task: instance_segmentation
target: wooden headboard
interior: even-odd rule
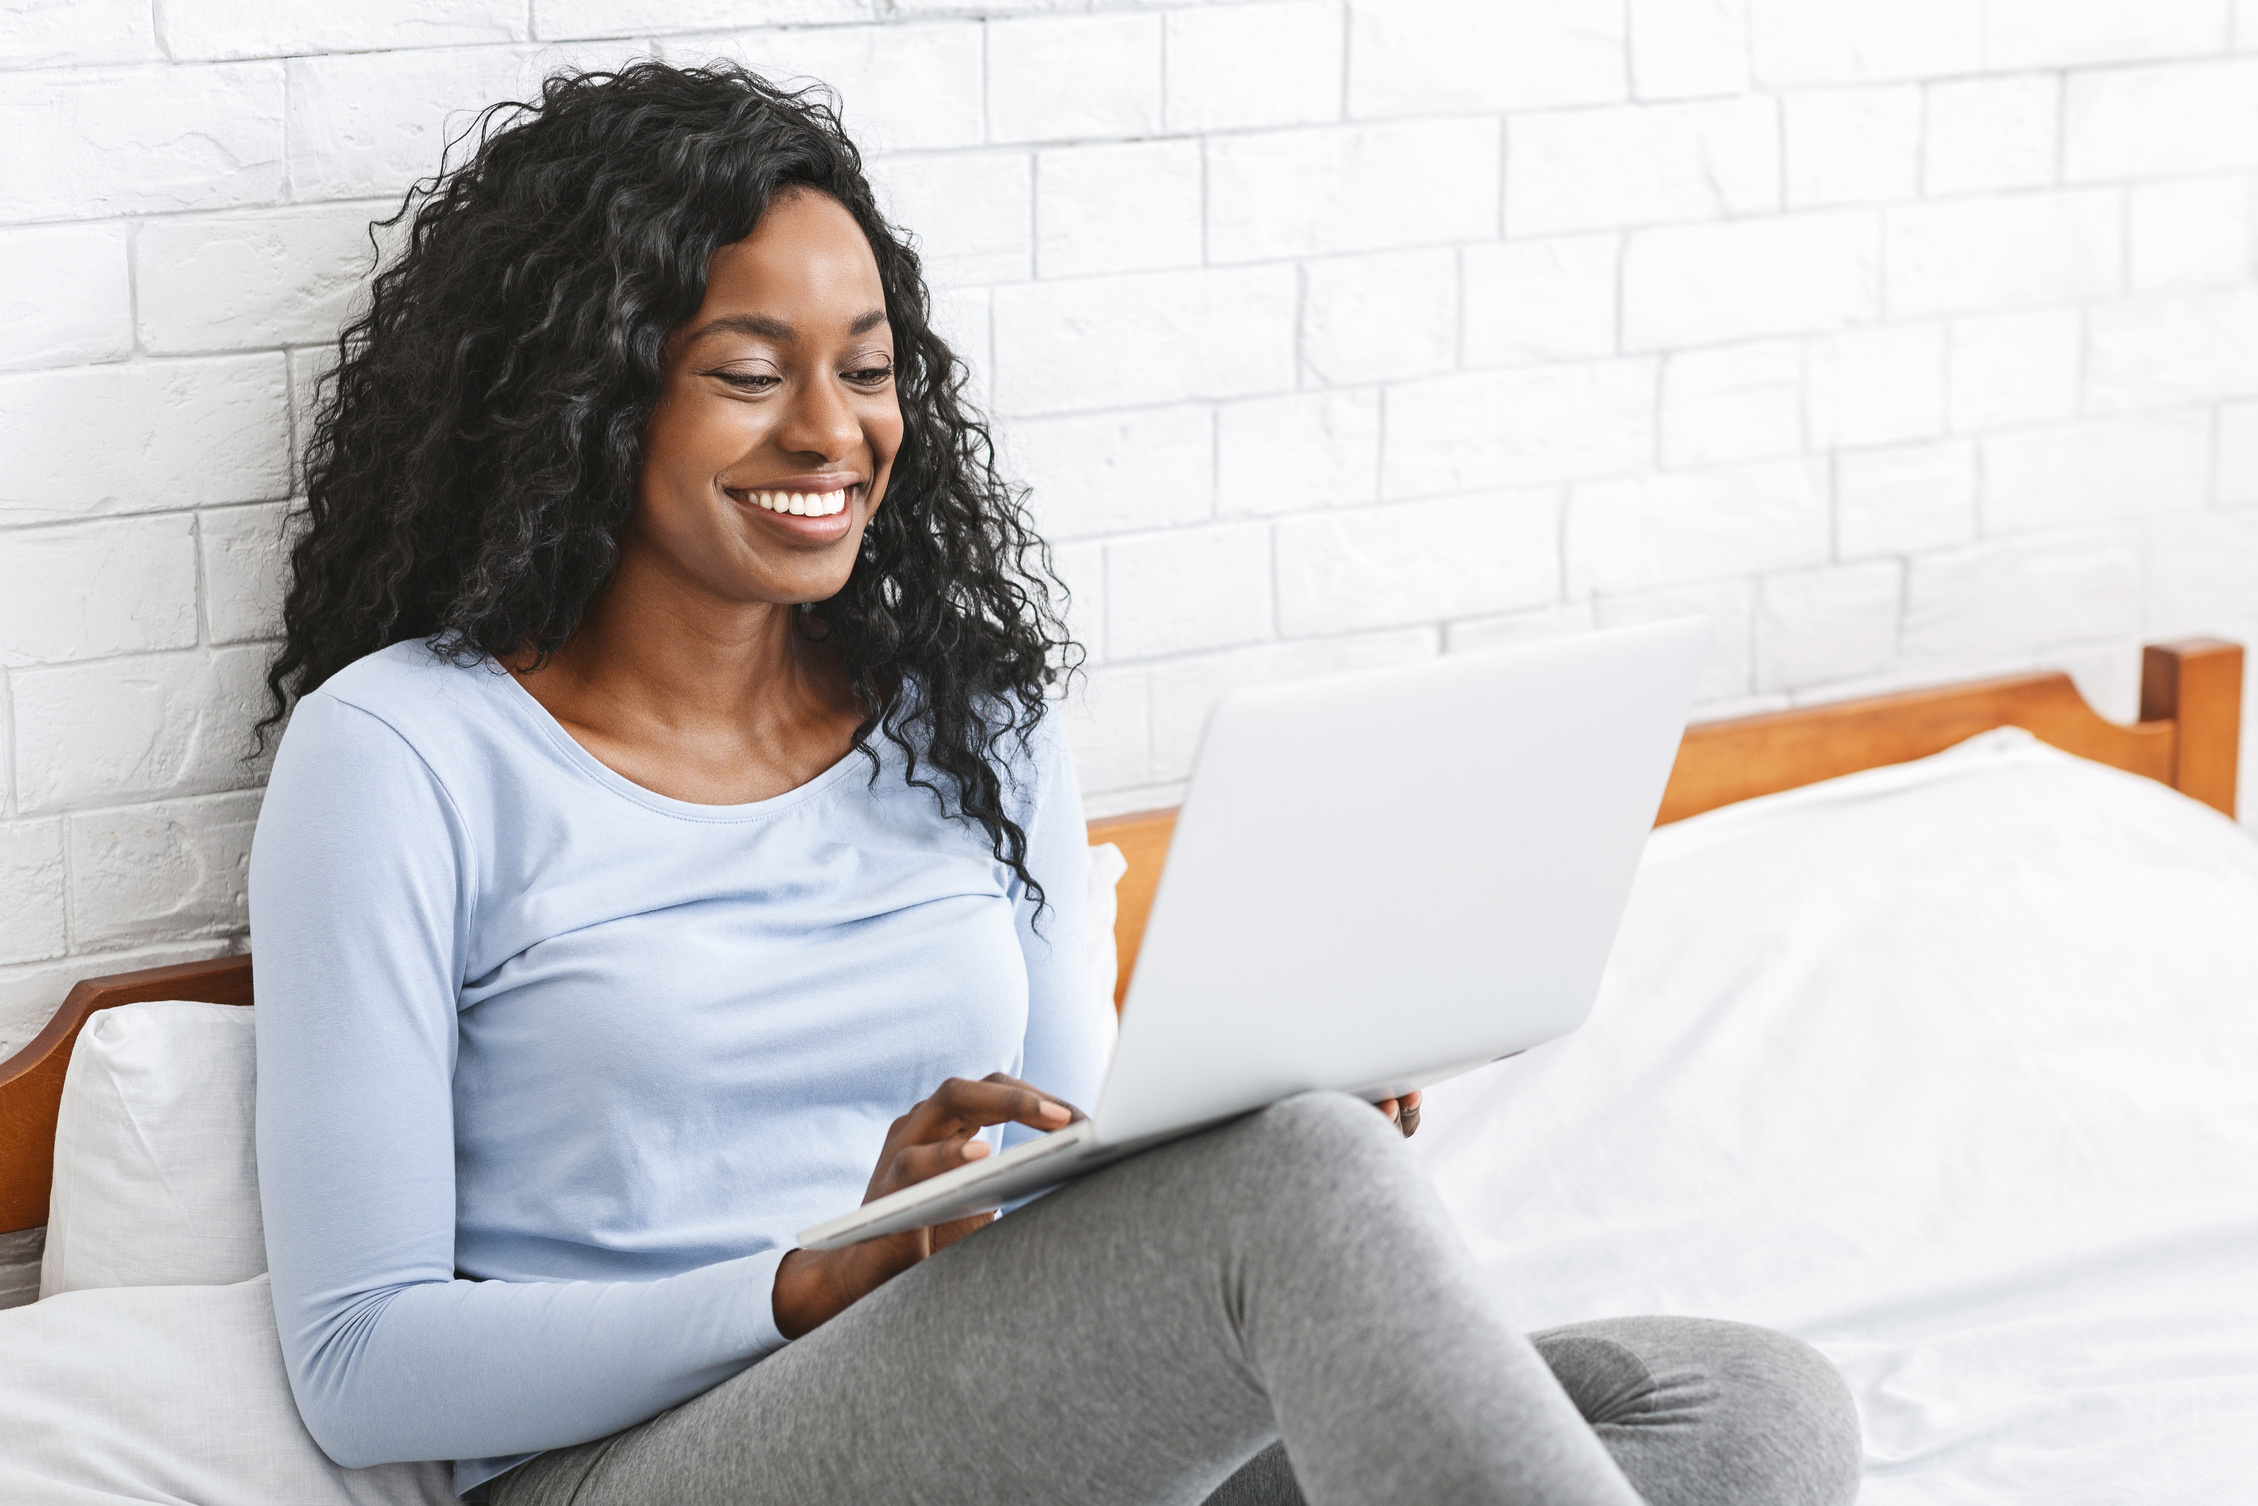
[[[1697,725],[1686,732],[1657,820],[1667,823],[1733,802],[1864,769],[1926,756],[1997,726],[2019,726],[2064,751],[2157,779],[2230,815],[2234,814],[2243,652],[2237,645],[2204,638],[2145,649],[2139,722],[2129,727],[2106,720],[2086,705],[2065,673],[2037,673]],[[80,981],[37,1038],[0,1065],[0,1234],[46,1222],[55,1126],[65,1070],[78,1030],[96,1009],[160,998],[247,1005],[252,1002],[252,958],[230,957]],[[1118,1005],[1130,978],[1175,821],[1172,809],[1093,821],[1089,839],[1118,844],[1129,863],[1117,892]]]

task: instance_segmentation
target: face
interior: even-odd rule
[[[669,337],[661,397],[646,425],[636,511],[625,548],[693,590],[734,603],[794,604],[825,599],[841,590],[855,561],[864,529],[879,503],[904,431],[893,377],[893,346],[877,264],[861,229],[837,200],[803,189],[772,199],[750,236],[714,253],[702,307]]]

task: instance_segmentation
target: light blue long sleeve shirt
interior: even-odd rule
[[[342,1465],[448,1458],[465,1492],[534,1452],[605,1436],[699,1393],[779,1347],[771,1284],[796,1231],[859,1205],[889,1123],[948,1077],[1004,1071],[1087,1105],[1102,1075],[1101,1018],[1085,970],[1086,842],[1079,792],[1053,717],[1007,779],[1007,806],[1029,835],[1028,863],[1049,901],[1041,917],[977,826],[943,817],[932,794],[906,785],[899,751],[884,743],[878,779],[859,753],[784,796],[736,807],[686,804],[639,787],[594,760],[508,674],[402,643],[351,665],[298,706],[279,750],[256,833],[249,880],[257,1001],[259,1175],[280,1337],[298,1406],[316,1440]]]

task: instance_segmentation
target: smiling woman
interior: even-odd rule
[[[1528,1340],[1495,1310],[1402,1144],[1417,1107],[1310,1094],[1120,1162],[1013,1211],[812,1252],[791,1232],[1069,1122],[1102,1075],[1101,1011],[1083,967],[1090,923],[1081,795],[1046,695],[1071,663],[1036,540],[928,316],[917,257],[881,216],[833,114],[738,69],[646,66],[549,82],[538,103],[490,112],[470,157],[411,197],[406,251],[377,277],[315,424],[272,720],[287,720],[251,856],[260,1193],[281,1347],[304,1421],[338,1463],[452,1459],[458,1491],[509,1506],[905,1500],[952,1503],[1273,1501],[1416,1501],[1830,1505],[1855,1486],[1855,1432],[1841,1385],[1810,1350],[1737,1325],[1669,1320],[1585,1324]]]

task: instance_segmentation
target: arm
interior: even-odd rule
[[[571,1444],[630,1426],[719,1382],[781,1343],[769,1306],[778,1250],[647,1283],[481,1283],[454,1279],[453,1083],[457,1001],[470,933],[477,855],[450,795],[407,744],[378,718],[317,693],[299,706],[280,751],[262,811],[250,869],[252,925],[258,965],[258,1161],[277,1322],[293,1391],[308,1428],[330,1457],[349,1467],[404,1460],[488,1458]]]
[[[1086,1110],[1094,1105],[1106,1068],[1102,1012],[1112,1005],[1093,996],[1085,957],[1091,921],[1088,893],[1088,832],[1079,785],[1056,708],[1037,729],[1026,765],[1024,803],[1018,817],[1027,835],[1026,865],[1044,891],[1041,914],[1020,885],[1013,885],[1020,944],[1028,982],[1027,1022],[1020,1076],[1044,1091]],[[1014,1126],[1005,1129],[1006,1149],[1035,1132]]]

